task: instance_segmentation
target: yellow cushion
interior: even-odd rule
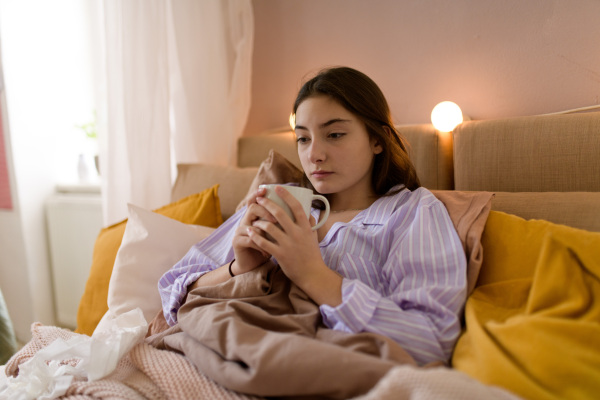
[[[91,335],[99,321],[108,309],[107,300],[109,283],[118,250],[121,244],[127,221],[127,219],[118,223],[102,229],[97,238],[93,252],[92,264],[84,292],[78,308],[76,333]],[[217,193],[219,184],[199,193],[188,196],[178,201],[159,208],[155,212],[186,224],[202,225],[215,228],[223,222],[221,214],[219,198]]]
[[[546,399],[562,399],[566,398],[595,399],[600,390],[600,303],[594,300],[600,297],[600,233],[581,230],[540,220],[527,220],[501,212],[491,211],[482,238],[484,257],[477,287],[466,303],[465,315],[466,329],[456,345],[452,360],[453,367],[485,383],[503,387],[525,398]]]

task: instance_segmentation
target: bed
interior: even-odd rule
[[[285,128],[239,139],[237,167],[195,164],[179,165],[171,203],[152,211],[129,205],[129,219],[103,229],[97,238],[90,275],[79,307],[77,331],[33,323],[31,340],[5,364],[4,392],[32,386],[28,362],[42,354],[42,364],[53,367],[46,379],[55,393],[67,398],[308,398],[411,399],[445,398],[456,399],[595,399],[600,389],[600,269],[600,112],[467,121],[450,133],[437,132],[430,124],[400,126],[423,185],[431,190],[447,206],[468,258],[469,296],[464,310],[463,331],[455,347],[450,365],[418,366],[379,337],[360,342],[352,335],[341,338],[318,332],[328,340],[326,348],[294,332],[292,339],[261,331],[259,336],[232,327],[230,315],[207,318],[204,314],[193,314],[194,324],[167,329],[160,315],[160,301],[155,287],[159,276],[182,256],[193,243],[205,237],[238,209],[248,194],[261,183],[292,182],[300,178],[293,134]],[[246,281],[238,280],[199,297],[197,310],[208,310],[207,304],[217,304],[224,309],[241,309],[240,296],[254,297],[258,310],[269,306],[261,302],[266,292],[239,292],[269,286],[271,296],[278,280],[267,265]],[[187,333],[177,349],[165,345],[165,336]],[[255,347],[231,345],[250,341],[238,337],[265,338]],[[101,366],[89,360],[105,353],[113,358]]]

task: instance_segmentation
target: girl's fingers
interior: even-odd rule
[[[271,256],[277,249],[277,244],[268,239],[263,236],[260,232],[265,232],[261,230],[259,231],[254,227],[248,227],[248,233],[249,239],[254,242],[257,247],[266,255]]]
[[[283,234],[283,232],[277,223],[273,223],[268,221],[262,220],[258,220],[252,223],[252,228],[254,229],[254,233],[264,236],[269,237],[276,241],[279,238],[281,238],[281,234]]]
[[[261,205],[256,203],[252,203],[248,208],[246,213],[241,222],[242,225],[250,225],[256,220],[261,219],[275,222],[276,220],[272,214],[266,209]]]
[[[265,188],[261,188],[259,187],[256,191],[254,195],[249,197],[246,203],[247,207],[249,208],[251,204],[256,204],[256,199],[259,197],[263,197],[265,196],[267,191]]]
[[[263,258],[270,257],[270,254],[252,239],[250,234],[248,230],[253,228],[247,227],[243,227],[243,233],[238,233],[234,239],[234,252],[251,250],[260,253]],[[255,236],[260,236],[260,233],[255,233]]]
[[[301,226],[308,222],[308,218],[307,218],[302,205],[292,194],[287,191],[284,187],[279,186],[275,188],[275,190],[277,195],[287,204],[291,211],[297,224]],[[283,221],[280,221],[285,230],[287,227]]]
[[[290,216],[285,212],[283,208],[268,198],[260,197],[257,200],[259,206],[261,206],[270,213],[273,219],[267,219],[268,221],[280,224],[284,229],[291,226],[294,222]],[[290,194],[284,189],[280,189],[286,192],[281,197],[286,203],[292,212],[296,220],[301,220],[303,215],[306,220],[301,204]],[[298,208],[300,209],[300,213],[298,213]]]

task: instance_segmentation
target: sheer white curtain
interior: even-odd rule
[[[234,162],[235,144],[245,125],[250,105],[251,63],[254,25],[250,0],[104,0],[104,19],[105,99],[105,117],[100,119],[101,140],[100,153],[105,224],[113,223],[127,217],[127,202],[151,209],[168,203],[170,199],[171,167],[174,163],[200,162],[226,165]]]

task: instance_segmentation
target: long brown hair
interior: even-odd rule
[[[301,102],[310,97],[318,95],[326,95],[330,97],[356,116],[364,123],[370,138],[376,140],[381,146],[383,151],[375,156],[372,177],[372,183],[375,194],[383,197],[394,185],[403,184],[411,191],[421,186],[415,168],[408,154],[408,144],[394,126],[387,101],[381,90],[373,80],[363,73],[348,67],[336,67],[322,70],[314,77],[305,83],[299,91],[293,107],[294,116]]]

